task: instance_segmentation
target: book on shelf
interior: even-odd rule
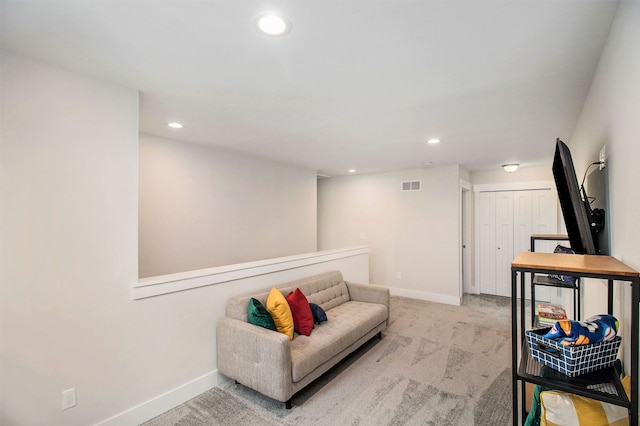
[[[537,319],[539,328],[543,328],[550,327],[554,326],[557,320],[555,319],[538,316]]]
[[[540,318],[551,319],[555,324],[555,321],[560,320],[567,319],[566,311],[563,307],[556,305],[541,303],[538,306],[538,315]]]

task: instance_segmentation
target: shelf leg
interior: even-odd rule
[[[608,313],[609,315],[613,315],[613,302],[614,298],[613,293],[614,292],[613,287],[613,280],[609,279],[608,282]]]
[[[527,272],[520,271],[520,331],[519,335],[523,342],[525,338],[525,329],[526,308],[525,285]],[[520,413],[523,418],[523,424],[525,419],[524,414],[526,411],[526,405],[525,390],[526,386],[524,381],[521,381],[521,406]],[[530,273],[532,284],[533,282],[533,273]],[[522,345],[518,345],[516,349],[520,348]],[[532,305],[532,307],[532,313],[534,310]],[[532,298],[532,304],[534,303]],[[530,325],[533,326],[533,323]]]
[[[581,285],[579,277],[576,281],[576,284],[577,290],[574,290],[574,296],[577,291],[577,310],[574,314],[574,318],[579,321],[581,320],[581,314],[582,310],[581,305]]]
[[[511,312],[512,328],[511,332],[512,348],[512,408],[513,426],[518,426],[519,421],[517,374],[517,340],[518,334],[517,301],[517,288],[516,284],[517,280],[517,273],[512,267],[511,278]]]
[[[531,277],[531,326],[532,328],[535,322],[535,286],[533,282],[534,278],[534,274],[532,272]]]
[[[631,420],[629,424],[637,426],[639,413],[638,408],[638,399],[639,395],[638,388],[638,368],[639,354],[638,356],[639,332],[638,328],[639,322],[640,286],[640,278],[636,278],[631,282],[632,290],[632,307],[631,330],[631,415]]]

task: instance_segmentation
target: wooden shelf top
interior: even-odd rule
[[[569,239],[568,235],[556,234],[534,234],[530,236],[532,239],[541,240],[567,240]]]
[[[520,252],[512,262],[512,267],[517,268],[547,270],[608,275],[615,275],[627,277],[639,277],[640,273],[612,256],[570,254],[552,253],[530,252]]]

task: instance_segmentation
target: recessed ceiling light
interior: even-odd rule
[[[287,19],[282,16],[272,12],[266,12],[257,16],[254,22],[256,29],[261,33],[272,36],[281,36],[285,35],[291,31],[291,23]]]
[[[349,169],[348,172],[351,173],[356,173],[357,170],[355,169]]]
[[[167,124],[169,125],[168,126],[175,129],[179,129],[183,128],[183,125],[181,123],[175,122],[171,122]]]
[[[433,138],[426,141],[430,144],[435,144],[440,143],[440,139],[434,138]]]

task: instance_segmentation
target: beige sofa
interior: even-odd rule
[[[295,334],[293,341],[284,334],[248,323],[247,309],[249,301],[252,296],[265,305],[269,290],[231,298],[227,303],[226,316],[217,323],[218,372],[239,383],[278,401],[285,402],[287,408],[291,408],[291,398],[298,391],[316,379],[349,354],[376,335],[381,338],[389,319],[389,290],[383,287],[343,281],[341,272],[333,271],[277,286],[284,296],[299,287],[310,303],[314,303],[323,308],[329,320],[315,326],[310,336]]]

